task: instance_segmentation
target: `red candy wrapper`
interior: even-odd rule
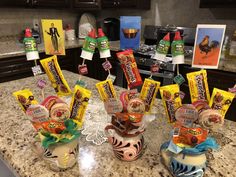
[[[121,66],[125,75],[126,79],[128,83],[129,88],[132,88],[143,84],[142,79],[139,72],[135,59],[133,55],[133,51],[131,50],[124,50],[126,51],[119,52],[116,54],[120,62],[121,62]]]

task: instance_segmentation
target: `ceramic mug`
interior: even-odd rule
[[[56,171],[64,170],[73,166],[76,164],[79,150],[79,142],[78,138],[77,138],[72,141],[68,143],[58,143],[54,145],[49,146],[49,148],[44,148],[43,151],[43,158],[51,170]]]
[[[105,127],[105,132],[108,138],[108,142],[112,145],[113,151],[116,157],[121,160],[126,161],[133,161],[139,158],[142,154],[145,148],[144,142],[144,138],[142,134],[141,133],[137,135],[126,137],[121,135],[117,133],[114,127],[115,126],[109,125]]]
[[[173,176],[180,177],[203,177],[205,171],[206,165],[206,158],[205,153],[196,153],[194,154],[182,152],[178,154],[175,154],[169,151],[168,152],[168,148],[169,142],[164,142],[166,143],[162,144],[161,149],[160,148],[162,160],[164,164],[170,171],[173,175]]]

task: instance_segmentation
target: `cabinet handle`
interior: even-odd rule
[[[37,0],[33,0],[33,4],[37,4],[38,1]]]
[[[30,2],[30,0],[26,0],[26,3],[29,4]]]
[[[119,5],[120,3],[118,0],[117,4]]]
[[[112,4],[116,5],[116,2],[115,2]]]

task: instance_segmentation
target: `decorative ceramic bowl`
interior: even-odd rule
[[[205,153],[201,153],[191,154],[189,153],[187,154],[183,152],[176,154],[173,153],[168,150],[169,142],[165,142],[167,143],[162,144],[160,151],[161,151],[162,160],[164,164],[174,176],[179,177],[203,177],[206,166],[206,158]]]
[[[131,28],[124,28],[123,30],[122,28],[123,35],[124,33],[125,38],[131,38],[129,39],[134,38],[135,38],[137,34],[139,31],[139,29]]]

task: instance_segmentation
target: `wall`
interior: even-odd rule
[[[33,19],[39,19],[40,24],[41,23],[41,19],[45,18],[58,19],[62,19],[63,21],[63,25],[70,24],[73,26],[75,26],[77,22],[77,13],[72,12],[63,10],[43,9],[27,9],[1,8],[0,11],[0,41],[10,40],[16,38],[21,32],[21,31],[27,27],[33,27]]]

